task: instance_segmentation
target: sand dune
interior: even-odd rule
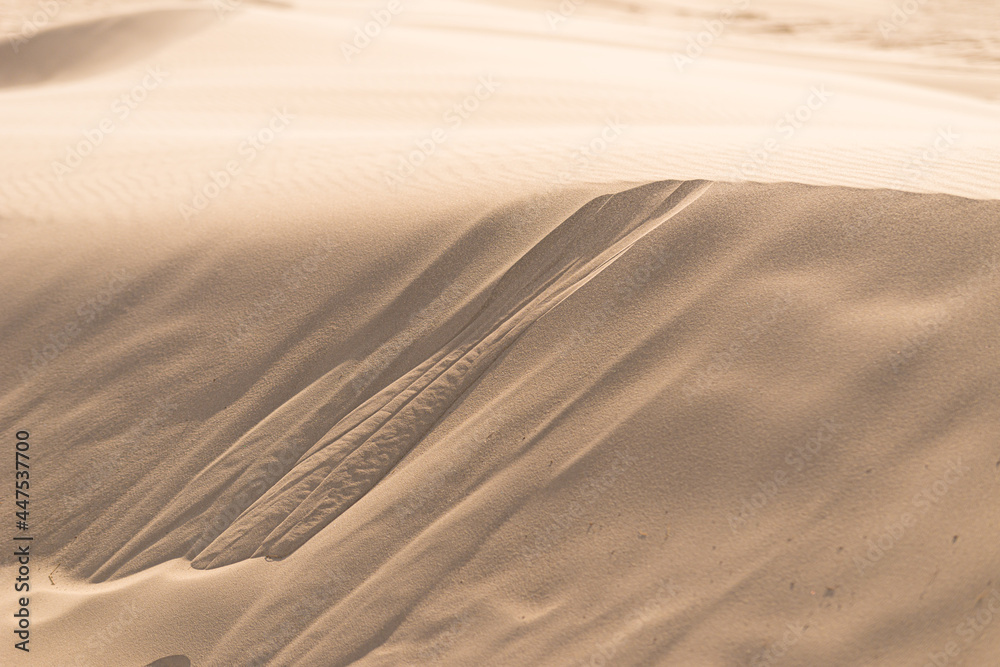
[[[2,664],[61,665],[855,665],[996,664],[1000,651],[997,531],[1000,238],[1000,140],[994,103],[901,66],[852,62],[842,54],[789,60],[741,30],[680,72],[672,59],[690,28],[593,9],[550,31],[542,9],[434,0],[400,10],[363,48],[352,41],[375,10],[362,4],[160,6],[67,15],[0,56],[0,240],[0,330],[11,361],[0,379],[0,411],[12,432],[31,432],[31,652],[4,645]],[[13,582],[19,564],[7,554],[0,575]],[[4,583],[3,608],[16,608],[15,592]]]
[[[30,39],[15,34],[0,45],[0,87],[20,86],[81,78],[130,63],[149,55],[174,40],[216,21],[215,14],[206,10],[156,10],[130,14],[125,14],[75,23],[44,30]]]
[[[991,502],[996,490],[995,353],[980,341],[996,326],[996,259],[989,252],[997,206],[963,199],[792,186],[714,185],[662,224],[658,209],[677,184],[661,184],[590,202],[525,252],[490,253],[498,219],[481,220],[492,229],[452,272],[481,279],[438,303],[432,291],[391,303],[393,327],[341,316],[350,306],[323,305],[351,251],[334,249],[312,276],[317,288],[292,292],[233,357],[221,338],[204,335],[237,318],[242,305],[208,276],[136,298],[150,278],[137,271],[114,319],[95,323],[47,370],[49,391],[74,377],[90,379],[91,393],[112,392],[121,412],[138,416],[109,423],[105,406],[84,395],[56,410],[36,397],[45,374],[8,395],[7,406],[46,424],[49,439],[72,441],[72,467],[41,459],[47,487],[71,491],[57,521],[44,527],[51,545],[62,541],[60,587],[38,594],[61,640],[45,642],[51,655],[73,655],[74,639],[112,622],[122,599],[159,600],[136,616],[130,637],[179,622],[187,639],[170,645],[168,635],[132,648],[131,665],[180,647],[197,664],[247,664],[247,655],[281,664],[346,664],[359,659],[419,664],[434,632],[443,632],[442,661],[458,664],[490,653],[489,664],[581,661],[624,628],[630,635],[616,647],[628,664],[741,664],[783,633],[785,622],[807,626],[790,660],[839,665],[869,655],[868,627],[893,635],[885,661],[902,662],[944,643],[992,577],[988,554],[994,517],[960,509]],[[461,361],[435,376],[433,363],[466,348],[499,321],[521,337],[500,356],[501,342],[470,348],[485,369]],[[345,355],[356,332],[399,338],[369,345],[393,357],[374,372]],[[920,518],[880,560],[860,567],[873,540],[907,510]],[[650,228],[623,253],[590,255],[630,228],[613,209],[616,204]],[[167,559],[187,555],[203,568],[247,558],[255,553],[286,557],[279,563],[259,559],[180,578]],[[891,590],[908,607],[930,594],[938,611],[921,622],[875,602]],[[234,269],[231,279],[276,284],[287,262]],[[327,528],[313,531],[308,521],[262,539],[289,512],[311,511]],[[121,326],[134,333],[116,354],[147,348],[101,374]],[[947,492],[921,515],[910,498],[945,478]],[[207,300],[174,312],[175,335],[154,328],[193,289]],[[317,508],[307,477],[327,472],[337,485]],[[72,585],[61,580],[75,572],[100,580],[141,568],[144,573],[105,584]],[[375,423],[383,428],[354,452],[371,461],[359,468],[343,457]],[[854,210],[875,210],[870,227],[851,227]],[[747,510],[781,471],[784,483]],[[227,527],[207,550],[200,544],[220,523]],[[78,487],[115,465],[99,488]],[[271,644],[252,627],[282,628]],[[550,304],[551,312],[527,327],[528,315]],[[986,635],[968,655],[990,655]],[[256,583],[240,594],[232,587],[247,576]],[[955,462],[969,468],[956,479],[947,472]],[[171,337],[190,341],[169,355]],[[389,457],[404,459],[388,477]],[[151,268],[172,262],[147,255]],[[257,255],[245,246],[221,252]],[[291,257],[316,252],[304,244]]]

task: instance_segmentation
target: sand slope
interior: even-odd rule
[[[275,306],[234,358],[222,338],[205,335],[239,314],[239,306],[193,256],[173,259],[176,286],[141,295],[150,275],[138,270],[112,316],[92,326],[40,375],[6,395],[5,409],[41,425],[45,441],[73,443],[39,460],[43,488],[75,490],[43,528],[50,560],[61,562],[60,587],[40,593],[43,625],[60,631],[43,656],[72,654],[73,628],[85,637],[123,612],[111,599],[158,599],[129,625],[129,637],[150,636],[131,649],[134,663],[181,649],[198,664],[232,664],[251,654],[283,664],[414,663],[434,644],[445,662],[568,664],[627,631],[616,647],[626,664],[743,664],[793,625],[807,626],[788,659],[815,664],[845,664],[882,652],[884,665],[914,659],[945,642],[993,581],[992,513],[976,511],[996,498],[996,356],[988,334],[997,325],[995,204],[898,193],[717,184],[647,234],[520,335],[518,341],[484,367],[477,382],[459,361],[418,394],[435,360],[455,351],[495,312],[529,312],[573,279],[565,260],[587,271],[589,252],[565,243],[567,230],[589,231],[576,242],[600,245],[628,229],[594,226],[615,200],[597,199],[526,251],[466,253],[450,270],[456,276],[483,275],[443,303],[431,292],[387,303],[393,327],[341,316],[337,273],[352,253],[333,249],[312,275],[316,283]],[[390,457],[408,456],[384,479],[392,460],[375,458],[349,505],[324,509],[321,532],[293,524],[283,541],[231,540],[231,535],[262,535],[285,516],[272,508],[312,501],[301,493],[310,472],[334,468],[352,439],[339,434],[369,412],[408,436],[386,440]],[[160,567],[110,584],[64,587],[73,572],[102,579],[182,555],[211,567],[249,556],[261,545],[283,561],[257,559],[193,576]],[[362,330],[388,359],[384,370],[364,372],[342,343]],[[860,568],[869,546],[907,511],[917,519],[880,559]],[[644,202],[652,220],[674,183],[634,190],[616,199],[631,212]],[[285,265],[232,268],[234,284],[277,285]],[[758,508],[745,507],[779,472],[784,484]],[[990,656],[998,636],[990,626],[968,655]],[[913,496],[944,481],[945,494],[921,505]],[[230,252],[255,256],[243,241],[208,262],[223,267]],[[191,547],[220,524],[227,527],[207,550]],[[28,292],[6,312],[24,311],[43,297]],[[411,411],[372,408],[398,400],[401,385]],[[856,210],[872,210],[870,226],[853,224]],[[136,417],[108,420],[108,404]],[[155,328],[173,308],[173,331]],[[495,233],[509,218],[483,217]],[[154,629],[181,624],[182,636]],[[561,260],[546,252],[560,238]],[[173,262],[146,255],[149,267]],[[869,639],[875,628],[893,641]],[[933,607],[933,615],[900,612]],[[317,253],[305,244],[293,256]]]

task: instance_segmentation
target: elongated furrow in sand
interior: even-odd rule
[[[461,396],[528,327],[625,253],[634,243],[688,205],[709,187],[708,182],[658,182],[623,193],[598,197],[565,221],[522,257],[499,280],[481,309],[449,344],[345,416],[342,420],[281,479],[260,497],[194,559],[195,568],[217,567],[255,556],[286,557],[366,494],[406,455]]]

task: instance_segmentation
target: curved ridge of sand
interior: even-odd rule
[[[162,8],[109,16],[43,28],[29,38],[16,34],[0,41],[0,88],[26,86],[80,79],[120,67],[149,56],[165,46],[216,23],[217,13],[208,9]]]

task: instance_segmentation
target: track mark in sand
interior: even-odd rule
[[[653,183],[593,200],[553,230],[504,273],[467,325],[436,353],[342,418],[285,476],[267,490],[194,558],[194,568],[212,568],[258,556],[281,558],[288,556],[372,489],[413,448],[461,396],[528,327],[600,273],[640,239],[702,195],[711,185],[703,181]]]

